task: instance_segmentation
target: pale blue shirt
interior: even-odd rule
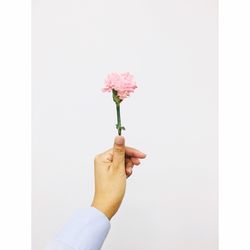
[[[73,215],[73,216],[69,221],[57,235],[55,238],[44,250],[100,250],[105,239],[110,229],[110,222],[106,216],[101,212],[95,208],[89,207],[90,208],[81,209]]]

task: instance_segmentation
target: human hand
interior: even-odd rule
[[[126,180],[132,173],[133,167],[140,164],[140,159],[146,158],[146,155],[138,150],[130,147],[125,147],[125,139],[121,136],[116,136],[113,148],[108,150],[105,152],[96,156],[94,161],[95,169],[95,193],[92,205],[94,207],[101,211],[110,219],[112,218],[119,208],[124,196],[126,187]]]

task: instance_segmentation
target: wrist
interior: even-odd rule
[[[94,200],[91,205],[93,207],[97,209],[101,212],[110,220],[111,220],[111,219],[115,213],[117,211],[113,212],[115,211],[109,207],[106,206],[106,205],[99,201],[99,202]]]

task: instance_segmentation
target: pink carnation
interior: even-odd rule
[[[134,92],[134,89],[137,88],[136,83],[132,74],[128,73],[110,73],[105,81],[105,85],[103,89],[102,88],[103,92],[109,92],[116,89],[118,97],[122,100],[130,95],[130,93]]]

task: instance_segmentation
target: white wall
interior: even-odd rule
[[[90,204],[93,193],[93,156],[112,145],[115,133],[115,108],[110,95],[101,93],[100,89],[107,74],[113,71],[129,71],[135,75],[139,86],[133,96],[122,103],[122,113],[123,123],[127,130],[124,134],[128,145],[137,147],[148,154],[147,158],[128,181],[126,197],[119,212],[112,221],[112,228],[103,247],[104,250],[217,250],[217,0],[128,0],[124,1],[114,0],[33,0],[32,17],[33,139],[33,250],[40,250],[54,235],[76,209]]]

